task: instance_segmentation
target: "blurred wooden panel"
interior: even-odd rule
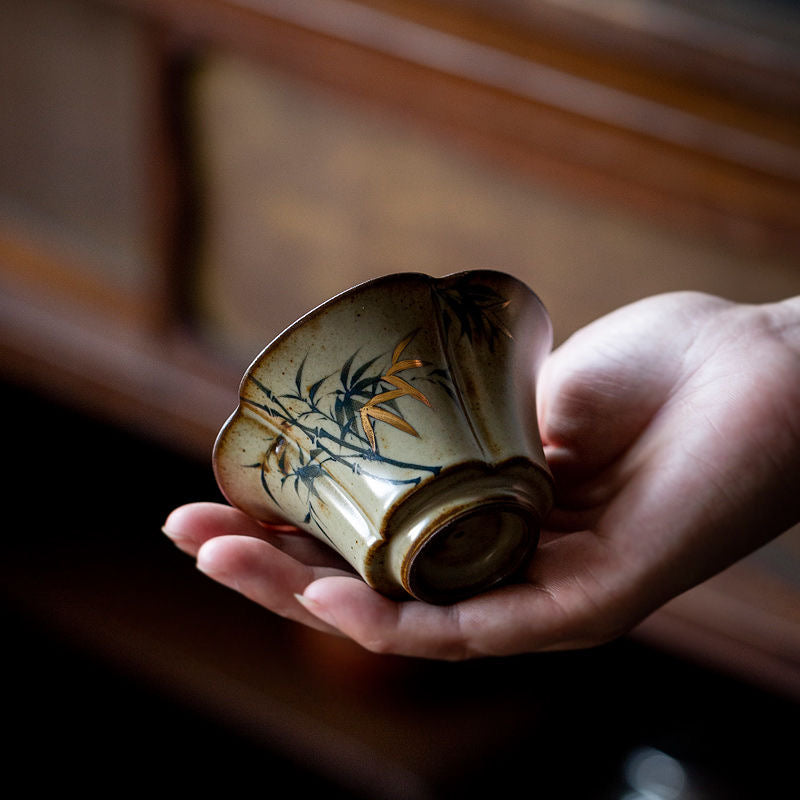
[[[6,238],[34,242],[39,249],[51,249],[70,264],[65,282],[101,281],[112,291],[138,292],[149,279],[149,256],[145,134],[148,124],[145,114],[146,50],[142,26],[133,17],[89,0],[32,0],[24,3],[4,2],[0,8],[0,231]],[[30,263],[22,264],[9,257],[3,261],[4,270],[16,271],[18,277],[36,278]],[[50,279],[42,275],[39,282],[45,286]]]
[[[400,113],[446,137],[452,146],[475,148],[518,169],[633,207],[648,208],[685,226],[712,226],[729,236],[796,241],[797,197],[794,190],[800,173],[798,103],[788,91],[783,103],[766,100],[774,78],[746,60],[729,69],[735,87],[757,84],[760,91],[742,90],[739,94],[689,71],[678,75],[645,58],[620,57],[623,47],[588,48],[565,31],[541,26],[553,3],[530,3],[524,26],[501,14],[464,13],[459,4],[400,0],[289,2],[285,0],[222,3],[199,0],[169,0],[157,4],[142,0],[127,2],[181,30],[188,41],[222,46],[332,89],[376,108]],[[757,45],[761,39],[742,34],[721,39],[732,48]],[[800,85],[796,59],[785,66],[785,79],[792,88]],[[628,34],[630,41],[641,39],[641,32]]]
[[[592,61],[602,57],[628,69],[631,81],[640,82],[643,70],[674,82],[707,87],[707,100],[712,100],[714,95],[743,100],[763,108],[778,108],[783,115],[787,106],[796,108],[798,103],[798,76],[800,72],[800,14],[793,0],[707,0],[701,4],[687,0],[557,0],[437,0],[436,5],[466,9],[506,21],[512,25],[559,43],[563,50],[568,42]]]
[[[795,253],[755,252],[647,216],[628,214],[588,193],[570,193],[475,156],[416,127],[400,115],[377,114],[305,82],[223,53],[212,53],[197,75],[193,93],[199,163],[203,168],[205,222],[197,298],[203,323],[214,340],[243,363],[303,312],[353,284],[387,272],[419,271],[437,274],[487,266],[506,270],[527,281],[542,297],[552,314],[558,340],[592,319],[624,303],[657,292],[692,288],[755,303],[789,296],[800,289]]]

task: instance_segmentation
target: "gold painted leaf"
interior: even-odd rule
[[[416,333],[414,332],[397,344],[393,352],[391,366],[380,379],[396,387],[395,389],[378,394],[369,399],[359,410],[363,428],[372,449],[376,450],[376,440],[372,420],[385,422],[402,431],[419,438],[417,431],[398,414],[381,407],[382,404],[407,395],[430,407],[431,403],[422,392],[395,374],[405,370],[424,366],[424,362],[419,359],[409,359],[399,360],[401,355]]]
[[[418,359],[408,359],[393,364],[387,372],[386,375],[392,375],[398,372],[411,368],[423,366],[424,362]]]
[[[395,386],[406,394],[411,396],[430,407],[431,403],[423,393],[403,379],[396,376],[393,376],[388,374],[383,379]]]
[[[383,408],[377,406],[364,409],[366,415],[372,417],[377,420],[382,421],[404,432],[419,437],[417,431],[404,419],[395,413]]]
[[[408,393],[403,389],[398,388],[398,389],[391,390],[374,396],[365,403],[363,407],[370,408],[403,396]]]
[[[392,364],[396,363],[404,349],[410,342],[414,336],[416,332],[414,332],[397,344],[393,353],[392,360]]]

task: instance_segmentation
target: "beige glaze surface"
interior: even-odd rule
[[[230,502],[260,520],[281,516],[331,545],[374,587],[389,594],[412,593],[441,603],[479,590],[509,575],[536,546],[539,522],[552,504],[552,491],[535,420],[535,378],[552,342],[551,322],[536,295],[517,279],[499,272],[473,271],[436,279],[415,272],[388,276],[352,288],[312,311],[275,339],[255,360],[241,381],[239,406],[220,432],[213,455],[218,484]],[[475,525],[479,508],[496,508],[506,524]],[[440,587],[432,576],[437,564],[447,572]],[[456,562],[442,560],[444,552],[457,553]],[[414,573],[427,576],[415,584]],[[461,569],[463,586],[454,575]]]

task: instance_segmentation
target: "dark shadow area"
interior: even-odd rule
[[[199,498],[219,499],[208,465],[197,463],[113,427],[13,387],[3,387],[4,404],[13,419],[5,438],[6,451],[14,465],[5,479],[6,495],[17,518],[7,523],[0,592],[0,616],[3,633],[3,713],[10,739],[4,746],[4,761],[12,783],[20,781],[26,792],[76,790],[96,797],[120,790],[260,789],[266,792],[288,781],[297,791],[346,797],[318,776],[265,749],[249,737],[176,700],[130,670],[104,658],[59,628],[60,615],[44,616],[35,601],[37,561],[62,561],[68,570],[77,553],[128,550],[133,558],[176,558],[172,544],[163,540],[159,527],[173,506]],[[3,580],[11,573],[28,573],[30,596],[20,596],[20,580]]]
[[[140,603],[146,607],[148,581],[175,572],[175,599],[187,586],[232,609],[239,623],[272,637],[293,655],[299,692],[304,692],[303,651],[295,638],[259,609],[188,574],[192,563],[160,535],[159,527],[171,508],[186,501],[219,498],[210,468],[72,410],[7,385],[3,392],[8,413],[6,495],[15,518],[7,523],[0,579],[4,641],[2,707],[10,742],[4,750],[8,782],[22,781],[26,792],[76,790],[93,795],[119,789],[252,789],[269,794],[285,787],[303,794],[321,792],[327,798],[358,797],[343,763],[340,774],[305,761],[296,748],[266,742],[241,711],[227,719],[153,679],[158,669],[141,675],[138,664],[165,658],[162,652],[141,652],[135,664],[95,646],[88,635],[73,636],[66,624],[74,595],[53,593],[46,583],[59,562],[80,582],[80,554],[109,555],[109,571],[128,552],[130,565],[152,564],[153,576],[143,576]],[[508,737],[493,730],[480,757],[449,752],[460,740],[438,743],[456,767],[439,771],[431,767],[412,792],[388,786],[386,797],[504,797],[521,792],[541,797],[618,799],[640,797],[625,775],[626,764],[639,748],[652,748],[674,758],[699,799],[728,800],[781,796],[794,779],[794,760],[800,711],[796,703],[626,639],[593,650],[454,664],[383,660],[370,656],[365,669],[392,664],[388,678],[359,686],[335,680],[312,689],[322,696],[351,692],[354,719],[362,702],[375,709],[370,723],[400,751],[418,746],[408,738],[414,726],[393,729],[401,705],[406,719],[419,712],[454,716],[460,705],[477,708],[466,724],[480,725],[480,708],[518,705]],[[185,623],[211,637],[215,623],[201,610]],[[266,668],[270,649],[254,641],[263,663]],[[389,708],[384,729],[373,718]],[[112,593],[116,575],[107,576]],[[488,715],[486,725],[502,724]]]

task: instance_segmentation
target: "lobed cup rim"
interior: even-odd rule
[[[505,280],[510,280],[525,288],[540,307],[552,335],[552,322],[545,305],[537,293],[518,277],[504,271],[488,268],[478,268],[474,269],[461,270],[438,277],[421,272],[409,271],[386,274],[357,283],[339,292],[307,311],[283,329],[268,342],[251,361],[244,373],[239,384],[239,395],[243,391],[249,376],[261,363],[269,353],[285,340],[292,332],[335,305],[363,291],[374,288],[383,283],[401,282],[417,279],[431,285],[441,282],[446,282],[464,276],[475,276],[488,275]]]

